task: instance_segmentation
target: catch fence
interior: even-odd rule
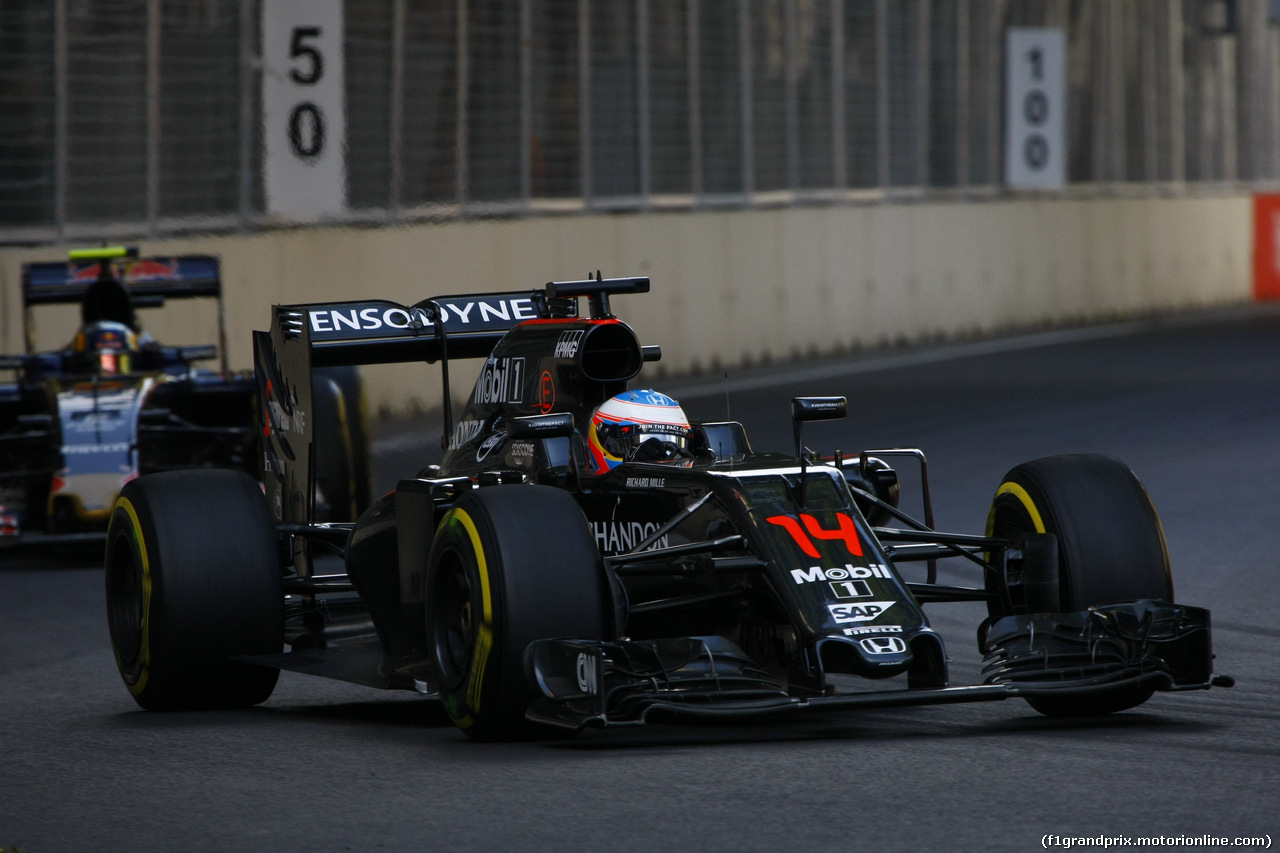
[[[386,0],[345,0],[346,206],[338,221],[374,222],[558,212],[887,201],[1004,194],[1005,32],[1012,27],[1049,27],[1066,33],[1066,184],[1057,193],[1181,193],[1275,185],[1280,173],[1280,4],[1272,0]],[[35,243],[259,228],[290,223],[267,211],[264,177],[260,0],[18,0],[0,5],[0,243]]]

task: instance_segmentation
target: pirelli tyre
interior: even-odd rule
[[[253,706],[271,696],[279,670],[240,662],[237,656],[280,652],[283,644],[283,597],[274,526],[256,480],[240,471],[200,469],[146,475],[127,484],[115,503],[109,524],[105,564],[106,599],[111,640],[119,672],[137,704],[149,710],[211,709]]]
[[[1072,612],[1107,603],[1144,599],[1173,600],[1173,584],[1162,524],[1144,486],[1123,461],[1097,453],[1048,457],[1018,465],[1006,474],[996,492],[987,520],[987,535],[1015,540],[1027,533],[1049,533],[1057,536],[1058,611]],[[1138,684],[1085,695],[1027,699],[1034,709],[1049,716],[1080,716],[1110,713],[1139,705],[1150,697],[1154,688]]]
[[[595,542],[582,512],[567,492],[547,486],[511,485],[482,488],[467,494],[441,519],[432,544],[426,576],[426,608],[428,652],[446,713],[471,739],[487,741],[516,739],[543,733],[524,719],[534,695],[524,676],[524,651],[531,640],[554,637],[600,638],[612,622],[611,602]]]
[[[319,494],[317,520],[331,522],[354,521],[371,502],[371,479],[370,434],[363,384],[357,367],[336,367],[316,370],[313,380],[313,402],[316,451],[316,477]]]

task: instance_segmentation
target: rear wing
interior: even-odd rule
[[[262,409],[263,460],[262,481],[278,524],[308,524],[314,517],[314,436],[312,418],[312,370],[318,367],[412,362],[440,363],[443,376],[445,435],[452,421],[448,367],[450,360],[487,357],[507,332],[522,323],[577,318],[579,296],[589,297],[592,317],[607,316],[609,294],[648,292],[648,277],[551,283],[541,290],[441,296],[406,305],[380,300],[367,300],[273,306],[271,329],[253,333],[255,369]],[[303,575],[311,569],[305,537],[295,537],[295,564]]]
[[[129,294],[134,305],[140,307],[158,307],[166,298],[221,297],[221,285],[218,259],[211,256],[192,255],[127,259],[113,265],[110,260],[70,260],[66,262],[41,262],[24,264],[22,268],[22,295],[24,308],[36,305],[79,302],[89,286],[101,277],[103,264],[107,264]]]
[[[524,321],[577,316],[576,300],[549,299],[543,290],[437,297],[406,306],[386,301],[374,300],[277,307],[277,321],[294,340],[307,335],[313,367],[422,361],[430,363],[448,359],[485,357],[506,332]]]

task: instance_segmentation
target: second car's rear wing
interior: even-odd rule
[[[146,258],[131,258],[122,254],[117,256],[124,259],[115,264],[115,275],[129,294],[134,305],[140,307],[157,306],[168,298],[219,297],[221,292],[218,258],[199,255]],[[22,270],[22,292],[24,308],[35,305],[80,302],[87,288],[102,276],[102,264],[112,264],[110,259],[73,259],[66,262],[41,262],[24,264]]]
[[[22,294],[24,314],[24,341],[28,354],[34,351],[36,334],[31,308],[40,305],[80,303],[93,284],[105,280],[118,281],[127,295],[130,308],[161,307],[167,299],[207,297],[217,300],[218,350],[221,354],[223,372],[227,370],[226,344],[219,261],[215,256],[191,255],[140,258],[136,247],[115,246],[72,250],[67,262],[35,262],[22,266]]]

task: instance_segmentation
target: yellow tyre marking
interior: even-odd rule
[[[1045,533],[1046,529],[1042,518],[1030,495],[1018,484],[1011,482],[1003,482],[996,492],[996,499],[1005,494],[1011,494],[1021,503],[1028,514],[1037,533]],[[994,534],[994,514],[995,504],[993,499],[992,507],[989,513],[985,535],[990,536]]]
[[[152,590],[152,580],[149,563],[149,559],[137,513],[131,502],[127,498],[119,497],[115,507],[123,509],[129,518],[133,533],[135,552],[142,565],[143,586],[142,638],[139,653],[142,664],[140,675],[135,683],[127,685],[132,695],[137,695],[145,690],[149,676],[150,654],[149,645],[150,609]]]
[[[486,558],[475,523],[464,510],[454,508],[446,519],[443,526],[454,520],[458,521],[465,529],[470,539],[476,559],[479,573],[482,597],[482,617],[478,629],[471,674],[467,689],[467,705],[473,711],[478,711],[481,702],[484,671],[493,646],[493,606]],[[459,726],[466,728],[474,723],[473,717],[469,714],[457,720]]]

